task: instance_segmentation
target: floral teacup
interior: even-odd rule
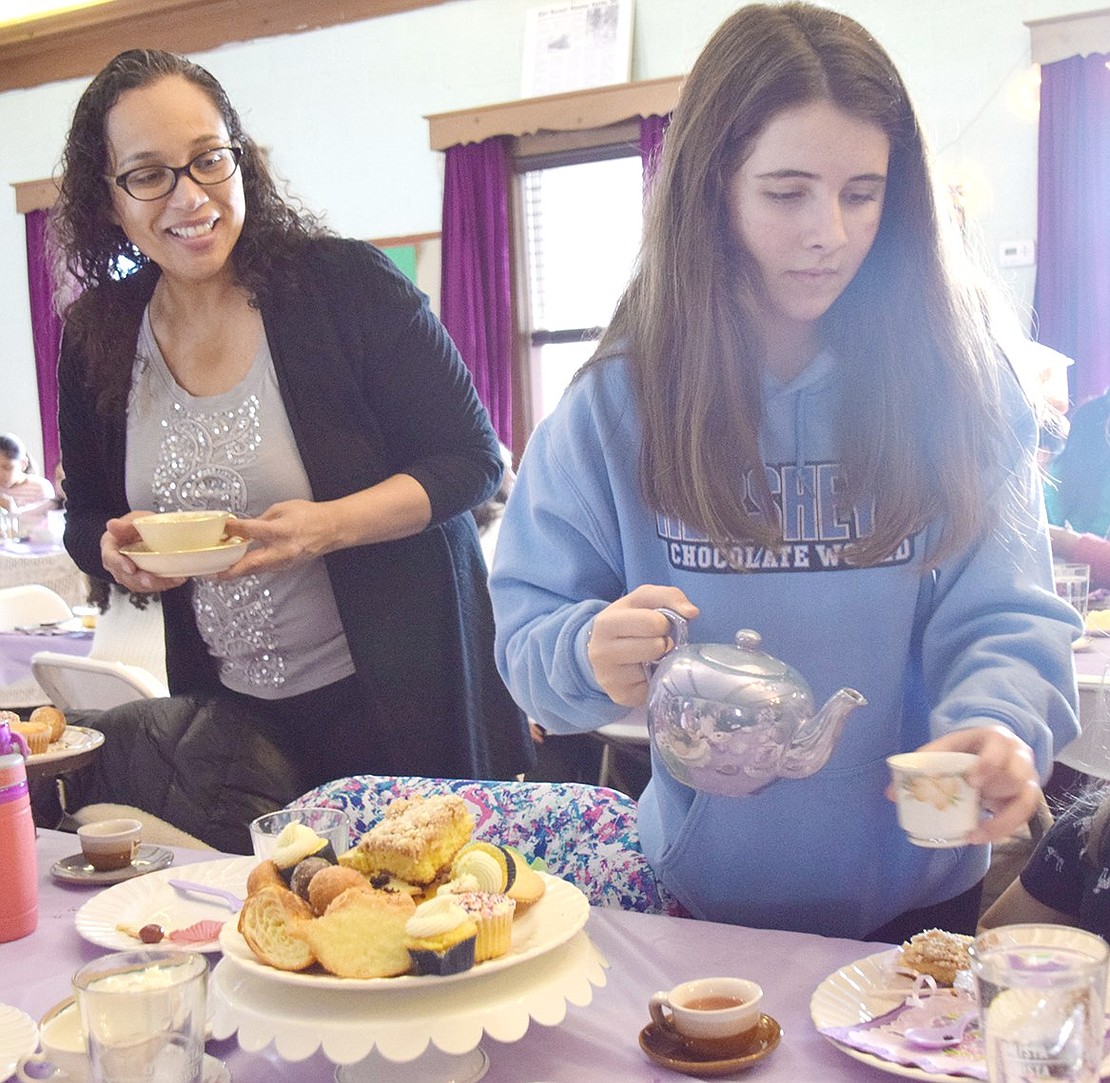
[[[978,824],[980,811],[979,792],[968,782],[968,776],[978,757],[970,753],[939,751],[905,753],[888,757],[887,762],[892,772],[899,824],[915,845],[933,848],[947,848],[965,845],[967,835]]]

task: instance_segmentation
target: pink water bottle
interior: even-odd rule
[[[26,747],[20,736],[11,734],[7,723],[0,723],[0,942],[15,940],[31,933],[36,928],[38,916],[38,882],[35,846],[35,830],[30,802],[24,757]]]

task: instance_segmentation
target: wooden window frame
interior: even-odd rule
[[[497,136],[510,136],[509,152],[517,172],[532,159],[558,156],[567,162],[595,158],[608,147],[640,143],[640,117],[670,114],[676,105],[683,80],[680,76],[577,91],[428,116],[430,148],[443,151],[454,145],[476,142]],[[527,270],[522,224],[524,220],[522,186],[514,183],[510,194],[513,327],[512,386],[514,463],[518,461],[535,423],[531,374],[532,324],[528,303]]]

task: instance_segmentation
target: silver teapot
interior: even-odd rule
[[[670,623],[674,648],[656,664],[650,678],[647,712],[651,742],[671,775],[687,786],[716,795],[737,797],[752,794],[779,778],[804,778],[824,767],[841,733],[848,714],[868,701],[852,688],[841,688],[817,711],[808,684],[797,670],[762,650],[760,634],[747,628],[736,633],[735,644],[688,644],[688,621],[673,610],[659,609]]]

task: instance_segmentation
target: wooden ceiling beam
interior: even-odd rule
[[[446,0],[114,0],[110,3],[28,20],[0,28],[0,92],[72,78],[93,76],[111,57],[128,48],[159,48],[186,54],[206,51],[227,43],[313,30],[433,6]]]

